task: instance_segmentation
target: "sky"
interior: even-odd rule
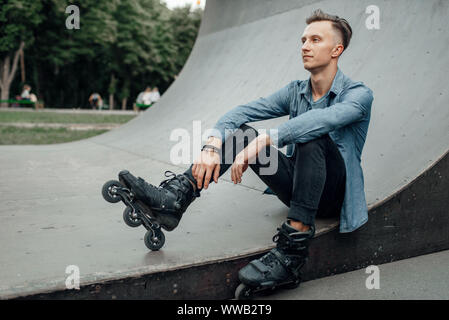
[[[186,4],[191,4],[192,6],[192,8],[201,7],[204,9],[206,1],[207,0],[161,0],[166,3],[167,7],[171,9],[175,7],[183,6]]]

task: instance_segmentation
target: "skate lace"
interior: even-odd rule
[[[287,247],[295,242],[294,241],[294,240],[287,231],[281,228],[277,228],[278,233],[273,236],[272,241],[276,243],[278,243],[281,238],[282,238],[283,241],[281,241],[283,247],[285,246]]]
[[[278,259],[275,255],[275,254],[270,251],[269,253],[259,259],[264,264],[271,267],[274,267],[275,265],[280,263]],[[272,240],[277,244],[281,236],[286,238],[289,239],[285,241],[286,243],[290,242],[294,241],[293,240],[288,233],[284,230],[280,228],[277,228],[278,232],[278,233],[274,235]],[[276,248],[272,250],[278,250],[280,249]]]
[[[164,172],[165,177],[169,177],[169,178],[164,180],[160,183],[159,188],[165,188],[170,190],[174,193],[175,193],[177,197],[177,201],[179,201],[182,197],[182,191],[171,187],[170,184],[170,182],[176,179],[176,180],[180,180],[179,179],[175,173],[169,170],[168,170]]]
[[[289,234],[285,229],[277,228],[278,233],[273,236],[273,241],[278,245],[260,259],[263,264],[273,269],[278,265],[283,265],[292,274],[296,277],[298,277],[300,270],[307,261],[308,252],[303,250],[307,250],[309,238],[307,237],[296,239]],[[312,235],[314,234],[314,227],[311,231]],[[266,273],[270,273],[270,271],[266,271]],[[282,255],[282,258],[278,257]]]
[[[162,188],[167,185],[168,185],[168,183],[176,178],[176,174],[173,172],[169,170],[168,170],[164,172],[165,177],[171,177],[169,178],[164,180],[160,183],[159,187]],[[166,174],[169,173],[168,175]]]
[[[309,239],[305,237],[300,239],[296,239],[291,236],[286,230],[281,228],[277,228],[278,232],[274,237],[273,235],[273,242],[277,243],[277,247],[282,249],[283,250],[295,249],[296,250],[302,250],[306,249],[307,244],[309,240]],[[314,228],[312,231],[312,238],[314,234]]]

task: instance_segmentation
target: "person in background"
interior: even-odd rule
[[[152,90],[151,95],[151,99],[152,103],[153,103],[157,102],[160,98],[160,94],[158,89],[159,88],[155,87]]]
[[[96,93],[92,93],[88,99],[91,107],[93,108],[91,109],[99,109],[102,107],[103,103],[102,99],[100,95],[101,94]]]
[[[34,93],[30,93],[30,101],[34,103],[37,103],[38,102],[37,97]]]
[[[136,99],[136,103],[139,104],[143,104],[143,96],[145,92],[143,91],[139,93]]]
[[[31,86],[30,86],[27,84],[26,83],[23,87],[23,89],[21,95],[21,99],[24,100],[30,100],[31,98],[30,91],[31,93]]]
[[[153,101],[152,96],[152,88],[148,86],[147,86],[144,92],[143,91],[142,100],[143,104],[147,105],[151,105]]]

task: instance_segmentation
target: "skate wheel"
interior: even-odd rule
[[[134,214],[132,208],[128,207],[127,206],[123,213],[123,219],[126,224],[131,227],[136,228],[134,227],[139,227],[142,223],[141,219],[137,217],[133,217]]]
[[[112,180],[105,183],[102,188],[102,195],[103,197],[107,202],[114,203],[121,201],[121,197],[116,194],[116,189],[119,188],[123,188],[123,186],[120,182],[115,180]]]
[[[242,283],[240,283],[235,292],[235,299],[238,300],[248,300],[252,298],[252,288]]]
[[[165,241],[165,236],[163,232],[159,229],[151,230],[151,229],[146,232],[144,239],[145,244],[150,250],[155,251],[159,250],[164,245]]]

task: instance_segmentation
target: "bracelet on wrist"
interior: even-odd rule
[[[203,146],[201,150],[202,151],[207,150],[212,151],[219,154],[220,153],[220,149],[214,146],[210,145],[207,145],[207,144]]]

